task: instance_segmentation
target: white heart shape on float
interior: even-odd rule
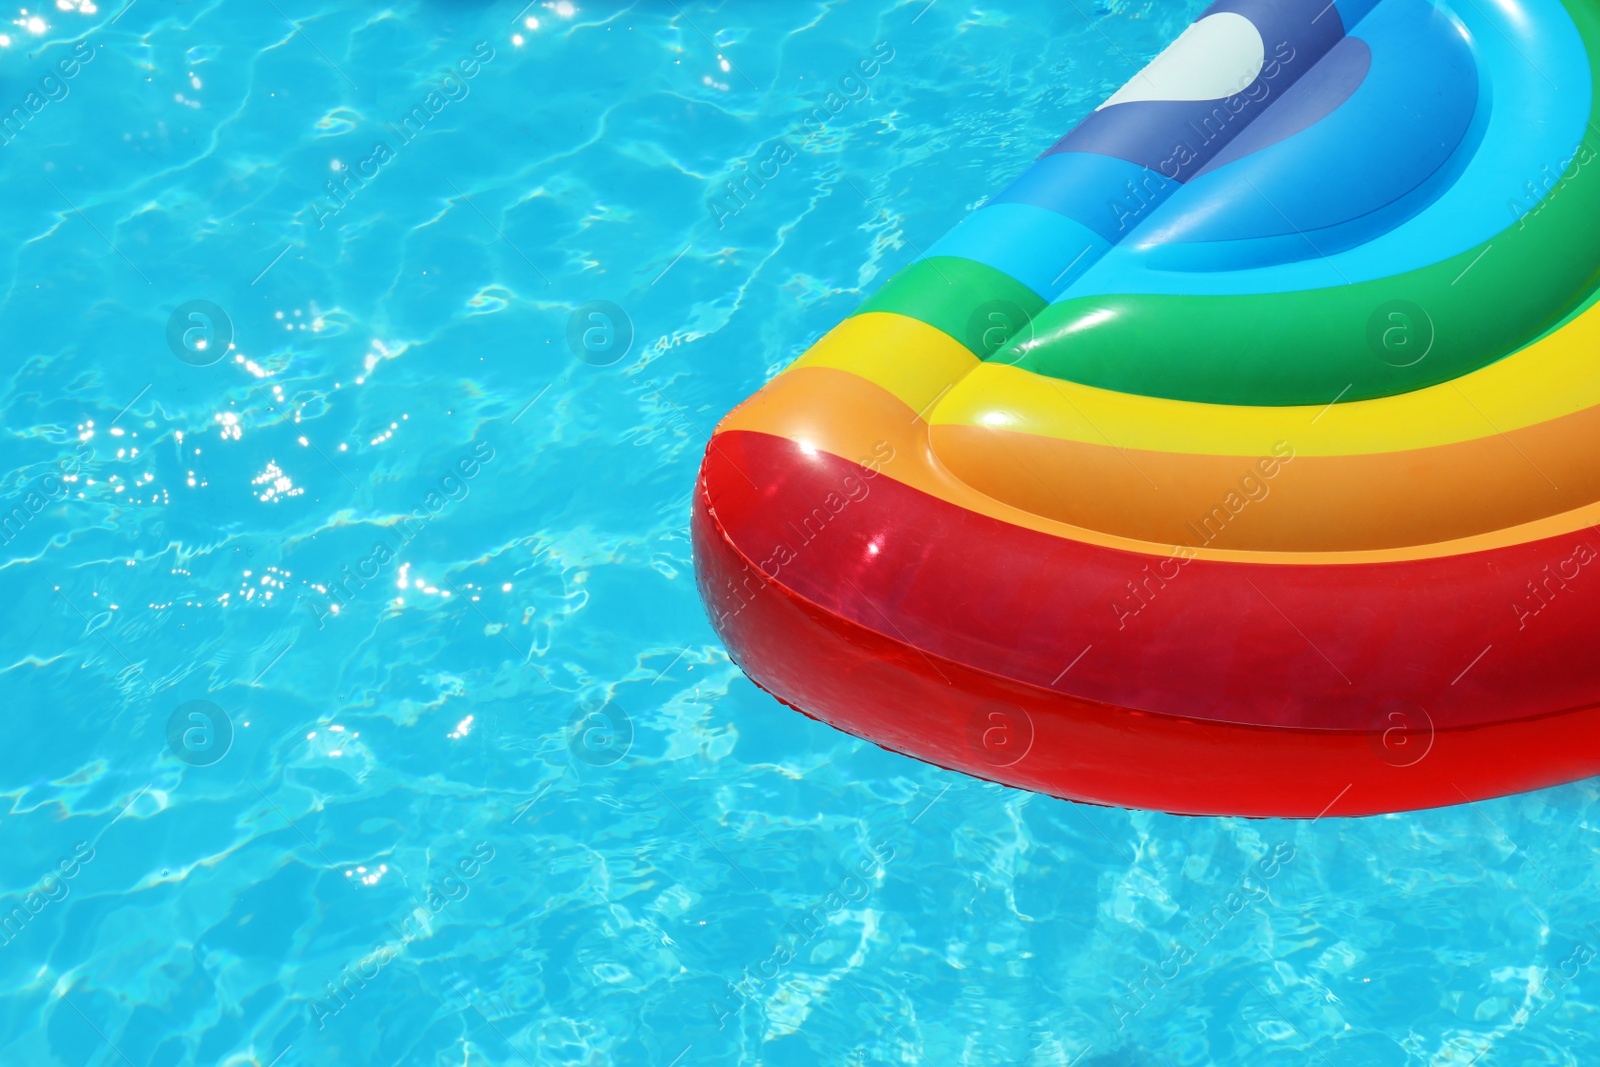
[[[1224,12],[1209,16],[1191,25],[1188,29],[1100,108],[1138,101],[1197,101],[1223,99],[1245,90],[1260,74],[1265,61],[1265,44],[1255,25],[1242,15]]]

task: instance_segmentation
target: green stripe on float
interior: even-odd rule
[[[1584,302],[1600,280],[1600,159],[1595,159],[1550,194],[1537,217],[1449,260],[1406,274],[1332,289],[1230,296],[1130,295],[1088,297],[1052,305],[1033,319],[1033,338],[988,356],[1043,375],[1136,395],[1208,403],[1268,406],[1315,405],[1390,396],[1449,381],[1509,355],[1555,327]],[[1591,57],[1591,99],[1600,98],[1600,5],[1570,3],[1565,4]],[[1583,148],[1600,156],[1600,134],[1591,123]]]
[[[1004,273],[972,260],[954,257],[934,257],[913,262],[893,277],[854,313],[889,312],[917,319],[956,340],[982,359],[1026,331],[1030,322],[1046,307],[1046,302],[1029,288]]]

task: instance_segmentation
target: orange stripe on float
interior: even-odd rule
[[[950,472],[977,490],[1026,511],[1074,525],[1141,540],[1264,551],[1358,551],[1425,545],[1485,534],[1551,517],[1600,500],[1600,409],[1590,409],[1565,418],[1491,437],[1413,451],[1360,455],[1295,455],[1291,445],[1258,457],[1146,452],[966,425],[936,424],[931,428],[934,451]]]
[[[864,377],[828,366],[810,365],[790,369],[732,412],[717,430],[751,430],[785,437],[865,466],[876,462],[882,474],[963,508],[1018,526],[1081,542],[1142,554],[1169,556],[1175,546],[1194,544],[1196,537],[1149,538],[1104,531],[1042,515],[977,490],[940,461],[930,440],[929,425],[906,403]],[[1535,541],[1586,528],[1600,522],[1600,502],[1490,532],[1401,548],[1342,550],[1267,550],[1216,546],[1230,544],[1225,535],[1196,550],[1196,558],[1268,564],[1362,564],[1444,557]],[[1112,462],[1139,464],[1158,454],[1105,448],[1093,461],[1096,476],[1125,490],[1140,473],[1125,465],[1126,474],[1113,474]],[[1207,477],[1239,479],[1258,457],[1167,457],[1172,460],[1191,459],[1218,461]],[[1266,504],[1276,505],[1287,476],[1309,460],[1337,458],[1297,456],[1274,478],[1272,496],[1245,509],[1261,506],[1261,516],[1272,516]],[[1055,477],[1034,456],[1019,458],[1017,481],[1034,476],[1049,482]],[[1174,469],[1153,467],[1167,482],[1152,477],[1161,493],[1178,493],[1181,479]],[[1088,495],[1090,490],[1067,483],[1055,497],[1057,509],[1066,491]],[[1307,540],[1314,531],[1302,525],[1298,536]],[[1386,506],[1373,501],[1376,522]],[[1285,497],[1314,491],[1310,483]],[[1279,521],[1289,534],[1296,531],[1287,518]],[[1181,533],[1182,519],[1168,529]],[[1257,535],[1269,525],[1263,517]],[[1238,530],[1256,529],[1239,523]]]

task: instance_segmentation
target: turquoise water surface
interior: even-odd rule
[[[1600,910],[1594,902],[1600,802],[1594,783],[1416,815],[1307,823],[1179,818],[1079,806],[978,782],[881,751],[786,710],[743,678],[712,633],[695,595],[686,521],[695,468],[713,424],[1031,160],[1182,29],[1203,4],[1073,0],[547,3],[136,0],[131,6],[67,1],[7,17],[0,66],[3,341],[0,578],[0,1064],[10,1066],[940,1064],[1118,1067],[1594,1064],[1600,1061]]]

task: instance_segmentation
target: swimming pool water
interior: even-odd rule
[[[876,749],[778,706],[731,666],[697,604],[686,529],[692,479],[711,426],[1111,92],[1199,12],[1200,2],[1001,2],[515,4],[410,0],[387,6],[259,0],[106,5],[69,0],[0,28],[3,337],[0,593],[0,1063],[9,1065],[990,1064],[1111,1066],[1591,1064],[1600,1060],[1600,915],[1592,903],[1600,803],[1594,783],[1416,815],[1307,823],[1179,818],[1079,806],[983,784]]]

